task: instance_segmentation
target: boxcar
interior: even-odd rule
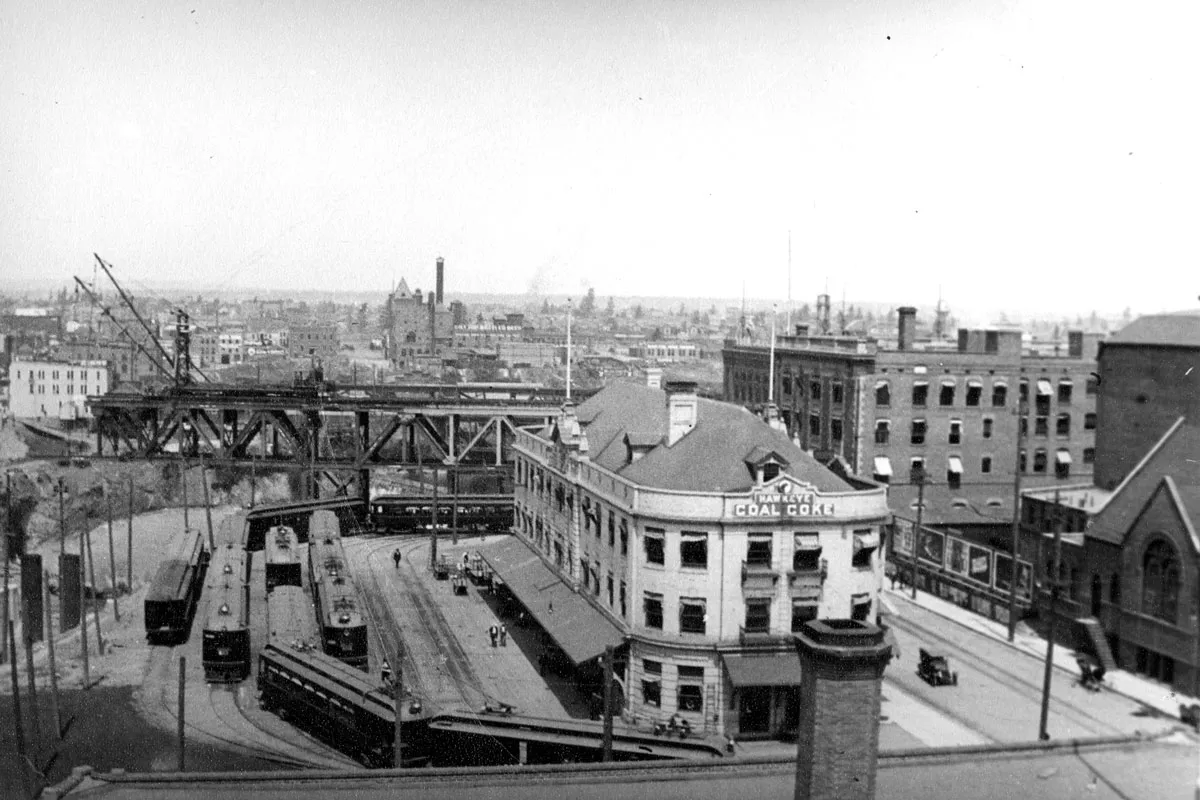
[[[261,707],[303,727],[332,746],[370,767],[388,767],[393,766],[395,714],[394,701],[363,673],[322,653],[283,650],[269,644],[260,654],[258,680]],[[420,711],[414,714],[409,708],[401,708],[402,767],[423,766],[428,760],[426,741],[427,719]]]
[[[267,643],[280,650],[289,650],[301,652],[309,652],[320,649],[320,636],[317,628],[315,612],[311,600],[300,586],[279,586],[268,596],[268,632]]]
[[[340,538],[310,539],[308,556],[311,588],[324,652],[347,663],[365,670],[367,666],[367,631],[355,585],[347,569]]]
[[[276,526],[269,530],[265,539],[265,576],[266,590],[269,594],[276,586],[302,586],[302,565],[297,536],[293,528],[286,526]]]
[[[245,550],[230,543],[217,550],[209,565],[206,589],[209,604],[207,617],[202,635],[202,658],[206,679],[211,682],[236,682],[246,679],[250,666],[250,642],[248,622],[249,605],[247,572],[248,558]]]
[[[174,643],[186,639],[191,625],[203,582],[209,554],[204,546],[202,537],[198,536],[194,539],[186,538],[175,555],[161,563],[144,601],[144,619],[147,637],[153,643]]]

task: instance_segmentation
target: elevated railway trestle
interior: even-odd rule
[[[211,384],[180,385],[146,393],[113,393],[87,401],[96,420],[96,456],[128,460],[193,458],[211,465],[233,465],[299,469],[307,478],[307,497],[329,494],[369,497],[371,471],[379,468],[420,467],[453,468],[463,470],[509,468],[516,427],[547,423],[558,414],[565,397],[564,392],[531,385],[465,384],[338,388],[329,384],[250,386]]]

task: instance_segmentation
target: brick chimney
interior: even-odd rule
[[[915,307],[906,306],[898,308],[898,351],[909,351],[913,349],[915,339],[916,317],[917,311]]]
[[[436,261],[436,304],[445,304],[444,289],[444,258],[438,257]]]
[[[665,386],[668,410],[668,424],[667,445],[672,446],[696,426],[698,411],[697,383],[682,381],[668,381]]]

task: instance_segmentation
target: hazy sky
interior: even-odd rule
[[[447,259],[447,292],[478,291],[725,296],[787,297],[787,230],[792,230],[793,297],[806,302],[826,284],[835,298],[933,303],[939,283],[950,304],[1152,310],[1196,305],[1200,195],[1200,14],[1195,3],[964,0],[627,2],[225,2],[0,0],[0,286],[91,275],[93,250],[112,262],[131,286],[379,288],[405,276],[411,288],[431,288],[435,256]]]

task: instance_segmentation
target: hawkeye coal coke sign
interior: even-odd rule
[[[807,485],[799,484],[784,480],[756,492],[752,492],[748,501],[735,501],[732,506],[733,516],[749,518],[819,517],[834,516],[836,506],[831,502],[826,502]]]

